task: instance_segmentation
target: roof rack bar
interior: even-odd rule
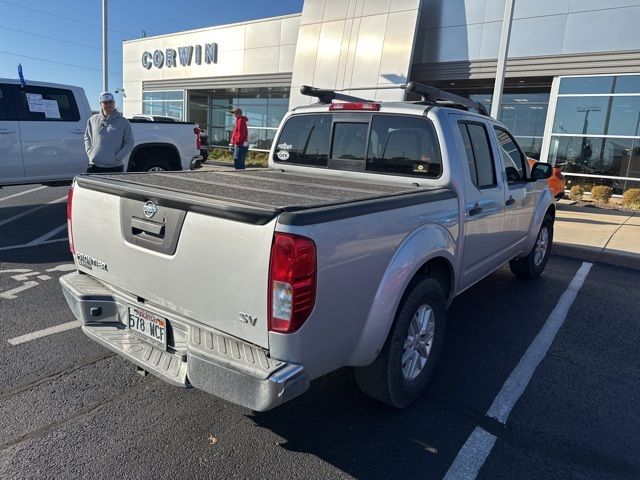
[[[361,98],[336,92],[335,90],[321,89],[305,85],[300,86],[300,93],[307,96],[317,97],[321,103],[330,103],[334,100],[338,100],[348,102],[372,102],[374,101]]]
[[[438,100],[443,100],[472,109],[476,110],[482,114],[488,116],[488,114],[485,108],[481,103],[473,101],[467,98],[433,87],[416,82],[411,81],[406,84],[406,93],[415,93],[421,95],[423,101],[433,103],[437,103]]]

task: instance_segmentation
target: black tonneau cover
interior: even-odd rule
[[[346,180],[314,173],[306,174],[294,173],[273,169],[250,169],[239,171],[225,171],[134,173],[101,175],[82,175],[76,178],[81,187],[145,201],[152,200],[161,204],[245,222],[264,224],[281,214],[280,223],[299,225],[318,223],[447,198],[455,198],[455,192],[445,189],[422,188],[409,185],[386,185],[365,180],[360,181]]]

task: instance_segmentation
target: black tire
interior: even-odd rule
[[[398,309],[393,325],[381,352],[373,363],[367,366],[354,368],[355,378],[360,389],[367,395],[379,401],[398,408],[404,408],[418,399],[425,391],[436,364],[443,345],[446,318],[445,299],[442,288],[438,282],[429,278],[417,277],[410,285]],[[430,308],[433,334],[427,356],[421,356],[419,360],[427,359],[413,378],[403,368],[402,358],[405,352],[410,353],[409,349],[405,350],[406,343],[410,342],[410,326],[422,307]],[[417,349],[410,347],[416,353]]]
[[[553,232],[554,220],[548,213],[544,218],[535,243],[528,255],[524,257],[511,260],[509,264],[511,270],[518,278],[527,279],[533,279],[539,277],[544,270],[548,261],[551,251],[553,243]],[[544,253],[541,252],[544,247]]]

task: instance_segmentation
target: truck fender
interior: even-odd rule
[[[544,188],[538,199],[528,237],[523,247],[523,252],[519,257],[528,255],[535,243],[545,215],[548,213],[555,219],[556,208],[554,199],[549,188]]]
[[[393,256],[383,276],[375,295],[359,340],[350,358],[349,365],[354,366],[368,365],[373,362],[383,347],[394,320],[400,302],[407,287],[413,278],[428,261],[437,258],[444,258],[451,265],[455,264],[454,259],[456,244],[450,233],[442,226],[435,224],[426,224],[409,233],[400,244]],[[454,278],[451,284],[455,285]]]

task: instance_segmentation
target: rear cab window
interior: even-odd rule
[[[363,115],[322,113],[320,114],[304,114],[291,116],[286,122],[277,141],[273,159],[274,163],[284,163],[344,170],[428,178],[439,178],[442,174],[442,162],[436,134],[432,123],[424,117],[393,114],[361,114]]]
[[[67,122],[78,122],[80,119],[80,113],[72,90],[58,88],[33,86],[28,85],[19,89],[17,97],[18,119],[21,121],[44,121]]]
[[[470,121],[460,121],[458,124],[462,137],[465,148],[471,180],[475,187],[480,190],[497,186],[495,166],[488,134],[486,128],[483,124]]]

